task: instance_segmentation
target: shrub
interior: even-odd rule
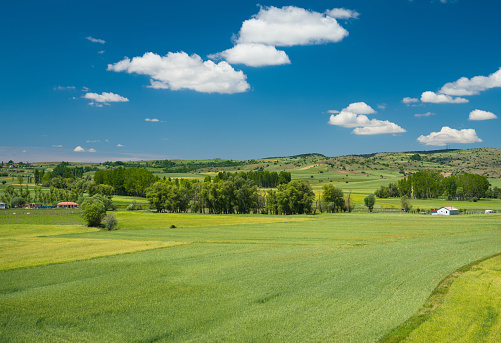
[[[113,215],[115,214],[109,214],[105,217],[104,222],[105,226],[107,230],[113,230],[117,224],[118,223],[116,217]]]
[[[11,206],[12,207],[16,207],[21,206],[25,204],[25,199],[21,197],[15,196],[17,197],[12,198],[10,202]]]
[[[92,197],[87,197],[81,205],[82,211],[82,216],[86,223],[90,227],[98,227],[106,213],[106,208],[102,201],[96,198]]]

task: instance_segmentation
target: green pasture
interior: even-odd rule
[[[425,322],[409,335],[405,342],[501,342],[501,321],[499,315],[501,311],[501,267],[501,257],[499,255],[474,266],[462,275],[451,285],[450,290],[446,296],[441,307]]]
[[[24,240],[31,239],[32,246],[49,239],[64,245],[71,241],[74,257],[84,257],[79,261],[61,263],[56,259],[64,252],[49,249],[48,254],[54,259],[36,267],[37,255],[30,255],[25,262],[34,261],[33,267],[0,271],[0,336],[2,341],[31,342],[75,341],[82,342],[164,342],[168,341],[191,342],[375,342],[414,314],[441,280],[462,266],[501,252],[501,217],[497,215],[470,215],[443,217],[402,214],[344,214],[305,216],[224,216],[117,212],[120,228],[116,231],[100,231],[77,225],[54,226],[27,224],[0,224],[2,242],[11,248],[0,261],[4,268],[27,252]],[[116,255],[112,248],[124,247],[128,244],[158,244],[156,249]],[[96,242],[93,253],[88,256],[81,255]],[[113,256],[94,258],[99,251]],[[162,243],[171,246],[160,248]]]

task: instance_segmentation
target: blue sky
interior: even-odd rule
[[[28,1],[3,3],[0,15],[0,118],[1,126],[0,161],[90,161],[154,159],[198,159],[213,158],[246,159],[317,152],[330,156],[379,152],[441,149],[448,145],[452,148],[500,147],[499,133],[501,110],[501,27],[499,20],[501,2],[490,0],[386,0],[314,1],[191,1],[187,2],[161,1],[87,1],[77,5],[67,1]]]

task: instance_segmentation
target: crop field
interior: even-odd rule
[[[500,299],[501,293],[501,277],[500,273],[501,257],[499,255],[476,265],[461,275],[452,285],[450,291],[444,299],[444,303],[429,320],[424,323],[409,336],[406,342],[501,342],[501,324],[499,316],[501,309]]]
[[[197,342],[203,341],[236,342],[375,342],[417,312],[440,281],[460,267],[501,252],[501,218],[498,214],[443,217],[402,214],[345,214],[302,216],[265,216],[160,214],[131,212],[118,212],[120,230],[104,231],[87,228],[80,224],[36,224],[36,214],[24,215],[24,222],[14,222],[0,215],[1,250],[0,258],[0,336],[2,341],[29,342],[77,341],[82,342],[164,342],[168,341]],[[488,311],[499,313],[493,287],[493,303],[486,300],[479,305]],[[409,337],[418,341],[435,330],[431,329],[420,334],[418,329]],[[485,268],[495,271],[499,264],[497,260]],[[492,330],[499,332],[499,325]]]

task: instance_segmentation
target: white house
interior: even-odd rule
[[[437,210],[437,215],[457,215],[458,213],[458,209],[451,206],[445,206],[447,207],[443,207]]]
[[[8,208],[6,204],[7,203],[1,202],[0,203],[0,209],[4,209]]]

